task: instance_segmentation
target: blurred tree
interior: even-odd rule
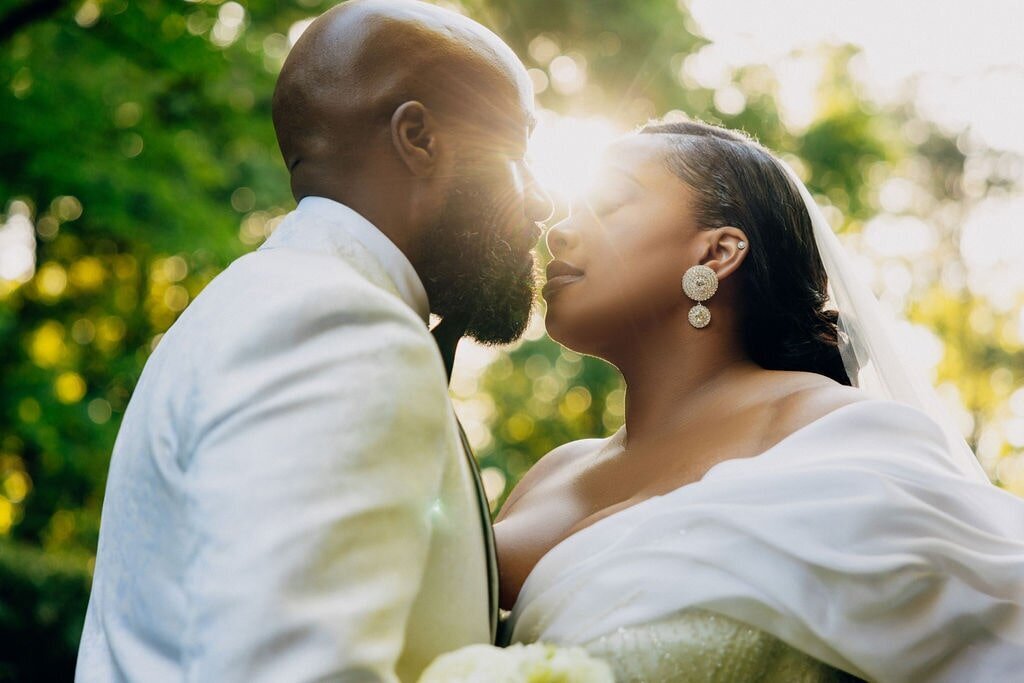
[[[248,12],[237,3],[87,2],[25,3],[0,13],[0,122],[5,132],[0,145],[0,190],[7,224],[30,224],[35,244],[35,267],[0,280],[0,539],[6,538],[0,580],[6,591],[0,599],[0,662],[18,662],[0,670],[0,680],[67,680],[73,664],[88,583],[70,580],[76,570],[86,577],[94,555],[107,464],[122,413],[150,349],[193,296],[229,261],[260,241],[290,200],[286,175],[279,161],[270,121],[269,102],[275,75],[288,48],[287,29],[310,11],[299,4],[251,3]],[[57,619],[61,637],[43,639]],[[38,591],[33,598],[14,591]]]
[[[96,542],[107,464],[121,417],[149,351],[190,300],[231,260],[261,242],[292,203],[273,135],[269,105],[273,82],[300,22],[334,3],[316,0],[166,3],[155,0],[0,1],[0,343],[0,680],[65,680],[71,672]],[[878,110],[864,100],[848,73],[851,49],[828,48],[817,116],[806,128],[787,126],[777,104],[778,85],[768,67],[746,67],[710,84],[694,65],[707,43],[677,0],[505,0],[467,0],[460,6],[505,37],[531,69],[542,107],[565,114],[608,117],[627,127],[673,110],[746,130],[783,154],[793,155],[838,228],[856,236],[881,211],[879,194],[891,176],[909,177],[924,199],[907,213],[941,216],[940,263],[930,265],[892,257],[882,267],[906,269],[921,286],[893,302],[949,342],[938,378],[955,384],[972,414],[978,440],[1019,381],[1024,352],[1005,308],[994,310],[943,269],[959,264],[957,223],[965,216],[965,156],[959,144],[916,118],[911,107]],[[491,365],[463,400],[483,403],[477,438],[482,463],[507,482],[496,506],[528,467],[551,448],[571,439],[610,433],[622,423],[625,396],[616,370],[541,338],[521,343]],[[974,173],[975,183],[1000,183],[991,173]],[[1009,454],[1010,446],[996,434],[995,455]]]

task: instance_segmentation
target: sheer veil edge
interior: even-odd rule
[[[828,277],[830,294],[838,312],[839,346],[844,365],[852,384],[876,398],[892,400],[917,408],[932,418],[943,430],[949,443],[948,455],[955,467],[970,478],[988,481],[988,477],[948,413],[938,393],[915,362],[902,353],[896,343],[896,323],[880,304],[869,287],[860,277],[846,252],[803,182],[788,164],[780,160],[780,164],[799,191],[810,218],[817,247]]]

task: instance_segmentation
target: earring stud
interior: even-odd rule
[[[708,266],[702,265],[695,265],[688,269],[682,279],[682,287],[685,294],[697,303],[691,308],[688,314],[688,320],[693,327],[700,329],[706,327],[711,321],[711,311],[701,303],[711,298],[717,291],[719,283],[716,272]]]
[[[745,249],[747,247],[747,243],[744,241],[739,241],[737,245],[737,248],[741,250]]]

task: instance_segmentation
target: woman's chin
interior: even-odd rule
[[[572,327],[565,318],[564,311],[560,311],[558,306],[551,303],[547,303],[545,309],[545,328],[548,336],[553,340],[564,346],[571,348],[569,342],[572,336],[571,331]]]
[[[598,335],[591,335],[587,333],[588,326],[569,316],[562,306],[548,303],[545,315],[545,326],[547,334],[551,339],[568,349],[575,352],[588,355],[594,355]]]

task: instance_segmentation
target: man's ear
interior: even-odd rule
[[[749,242],[745,233],[740,229],[730,226],[726,226],[707,231],[706,237],[707,241],[705,256],[700,262],[714,270],[720,280],[724,280],[739,268],[750,249]]]
[[[417,101],[408,101],[399,106],[392,115],[390,127],[393,145],[398,156],[410,171],[415,176],[428,176],[434,171],[438,162],[439,146],[437,120],[423,104]]]

